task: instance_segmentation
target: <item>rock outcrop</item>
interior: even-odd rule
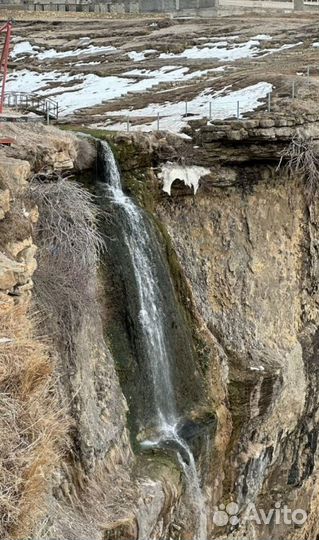
[[[303,116],[296,120],[275,116],[192,126],[192,141],[158,133],[150,136],[125,135],[113,140],[127,189],[145,208],[162,246],[161,253],[170,271],[182,322],[188,330],[196,367],[196,388],[187,383],[187,415],[180,430],[197,460],[207,501],[209,528],[208,537],[313,538],[317,535],[318,406],[319,374],[317,369],[319,304],[318,286],[319,207],[305,176],[289,172],[285,166],[290,140],[309,140],[315,153],[319,132],[318,121]],[[0,403],[17,418],[16,435],[27,430],[29,440],[36,440],[36,456],[27,454],[24,462],[17,458],[15,513],[10,499],[0,512],[11,517],[0,534],[5,538],[33,536],[49,538],[112,540],[116,538],[187,538],[193,535],[192,508],[174,448],[166,447],[141,452],[135,437],[132,400],[144,392],[142,385],[136,390],[126,370],[137,360],[127,344],[132,337],[130,322],[125,316],[125,287],[118,285],[115,275],[117,260],[109,249],[100,275],[95,312],[80,318],[68,351],[63,348],[58,332],[49,336],[49,343],[40,343],[30,310],[36,294],[33,283],[39,258],[32,234],[40,213],[26,196],[31,175],[44,167],[48,171],[61,170],[61,163],[75,171],[95,165],[95,145],[70,135],[60,135],[64,142],[59,147],[57,130],[36,127],[33,132],[24,127],[20,135],[30,142],[31,160],[21,148],[2,149],[0,180],[0,377],[1,393],[12,400]],[[267,522],[243,518],[253,503],[266,513],[287,505],[291,511],[302,510],[309,518],[286,521],[274,518]],[[170,195],[164,191],[159,172],[167,162],[179,165],[167,168],[176,172]],[[182,173],[194,165],[199,173],[197,194]],[[6,435],[1,455],[7,456],[22,443]],[[39,432],[33,432],[34,403],[38,405]],[[225,521],[224,506],[237,515],[230,523]],[[35,351],[37,364],[32,363],[28,352]],[[182,370],[183,355],[177,361],[178,370]],[[77,157],[87,147],[88,155]],[[43,463],[44,451],[51,457]],[[42,421],[52,426],[47,432]]]
[[[197,194],[177,176],[170,196],[161,191],[161,180],[141,162],[138,168],[138,152],[134,166],[138,180],[134,183],[124,159],[123,168],[126,172],[127,186],[156,217],[162,231],[168,233],[167,253],[176,253],[169,256],[176,287],[181,293],[180,300],[191,315],[192,323],[205,346],[205,368],[200,364],[207,391],[213,401],[218,422],[216,435],[208,460],[201,459],[207,495],[211,509],[211,537],[225,536],[241,538],[245,535],[259,538],[314,537],[316,529],[313,514],[317,499],[316,471],[318,467],[316,398],[319,382],[316,365],[318,313],[317,279],[318,209],[317,196],[310,196],[306,176],[289,174],[281,157],[293,139],[310,141],[314,149],[319,138],[319,125],[315,117],[303,116],[293,119],[284,115],[271,116],[240,121],[217,122],[207,125],[192,124],[192,141],[171,140],[166,146],[163,134],[153,135],[147,142],[152,167],[160,170],[163,162],[209,167],[211,172],[200,179]],[[266,524],[243,519],[250,502],[267,513],[286,504],[292,511],[299,509],[311,516],[304,522],[292,521]],[[238,503],[239,520],[224,526],[214,523],[214,509],[231,501]],[[132,147],[141,145],[140,156],[146,148],[144,137],[133,136],[125,141],[129,155],[136,156]],[[123,138],[119,138],[119,156],[123,155]],[[179,270],[176,274],[176,256]]]
[[[40,217],[39,210],[30,202],[29,183],[34,173],[45,171],[45,181],[56,180],[55,173],[62,170],[77,172],[92,167],[96,157],[95,143],[44,126],[24,127],[9,125],[3,128],[7,136],[16,136],[16,144],[0,150],[0,407],[4,412],[0,420],[1,440],[0,488],[1,492],[0,513],[4,518],[0,527],[1,538],[23,538],[27,537],[77,539],[149,538],[155,530],[157,537],[167,536],[172,514],[183,489],[179,466],[163,456],[144,455],[136,459],[132,450],[126,416],[127,404],[119,384],[114,362],[105,341],[101,314],[105,304],[105,294],[100,285],[98,292],[101,308],[81,315],[67,346],[63,343],[63,313],[54,333],[45,320],[52,318],[52,313],[34,313],[38,293],[35,273],[42,260],[34,243],[34,229]],[[11,415],[10,425],[15,437],[8,430],[7,415]],[[38,335],[47,335],[43,343]]]
[[[190,133],[192,134],[195,145],[199,147],[199,154],[203,156],[204,161],[213,165],[214,161],[221,163],[241,163],[250,160],[260,162],[267,160],[274,161],[280,158],[282,150],[294,139],[298,138],[304,140],[319,140],[319,119],[316,115],[300,114],[291,115],[283,113],[264,114],[259,116],[255,114],[250,119],[207,122],[195,121],[191,123]]]

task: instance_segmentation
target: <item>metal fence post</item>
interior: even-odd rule
[[[127,116],[127,132],[131,131],[130,130],[130,125],[129,116]]]
[[[241,102],[237,101],[237,119],[241,118],[240,117],[240,103]]]
[[[159,131],[160,127],[160,115],[158,111],[157,116],[157,131]]]
[[[47,125],[51,124],[50,123],[50,119],[49,108],[47,101],[46,103],[46,115]]]
[[[185,101],[185,116],[189,115],[188,114],[188,103],[189,102]]]
[[[212,118],[212,103],[210,100],[209,105],[209,120],[213,119]]]

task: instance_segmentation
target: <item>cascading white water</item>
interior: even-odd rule
[[[177,449],[178,458],[184,472],[187,483],[188,494],[197,516],[197,529],[196,540],[207,540],[207,518],[205,500],[202,492],[193,454],[187,444],[177,433],[178,417],[170,361],[170,352],[166,343],[164,327],[160,308],[164,301],[154,270],[151,257],[153,247],[150,239],[146,233],[145,218],[140,208],[127,196],[123,193],[120,175],[112,150],[106,143],[102,143],[102,158],[105,164],[105,169],[108,173],[106,188],[113,204],[119,207],[122,211],[123,230],[124,238],[131,260],[136,280],[139,304],[139,320],[144,338],[148,361],[152,377],[154,401],[157,418],[157,424],[158,436],[157,440],[146,441],[142,444],[151,447],[160,446],[167,441],[172,441]]]

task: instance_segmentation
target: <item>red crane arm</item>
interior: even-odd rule
[[[0,72],[2,75],[2,82],[0,100],[0,113],[4,112],[3,111],[3,107],[5,95],[5,87],[7,75],[7,68],[10,49],[10,45],[12,28],[12,21],[9,21],[3,25],[0,29],[0,33],[5,33],[5,40],[1,55],[0,62]]]

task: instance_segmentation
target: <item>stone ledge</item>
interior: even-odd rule
[[[205,164],[213,161],[228,162],[242,162],[257,159],[258,161],[279,159],[284,149],[293,138],[310,139],[319,142],[319,119],[317,115],[299,114],[295,116],[274,113],[259,115],[253,118],[218,120],[208,123],[190,122],[189,132],[192,136],[194,147],[202,150],[206,154]]]
[[[251,141],[280,140],[287,141],[296,136],[307,138],[319,139],[319,120],[317,115],[311,116],[308,114],[295,117],[269,115],[271,114],[251,119],[214,121],[207,124],[208,125],[195,126],[190,122],[194,137],[197,142],[207,143],[217,141]]]

